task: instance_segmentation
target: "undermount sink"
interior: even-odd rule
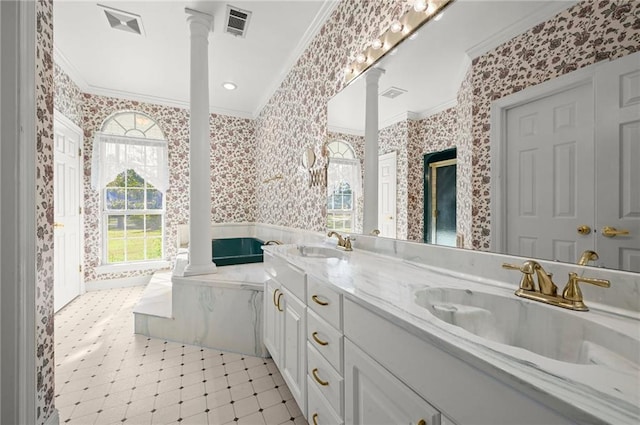
[[[297,245],[299,246],[292,247],[289,251],[290,254],[297,255],[303,257],[310,258],[329,259],[333,258],[338,259],[342,259],[346,256],[344,252],[334,248],[326,247],[322,246],[304,245]]]
[[[617,369],[640,371],[640,341],[630,336],[581,317],[577,314],[555,307],[549,307],[512,296],[504,296],[462,289],[444,288],[430,288],[416,292],[415,303],[442,321],[461,328],[483,339],[527,350],[542,356],[564,362],[587,365],[599,365]]]

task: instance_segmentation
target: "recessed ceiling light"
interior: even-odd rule
[[[231,82],[225,82],[221,85],[227,90],[235,90],[237,87],[237,85]]]

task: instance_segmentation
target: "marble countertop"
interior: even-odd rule
[[[568,323],[581,323],[585,320],[597,327],[605,329],[608,335],[619,336],[636,344],[640,339],[640,321],[601,312],[575,312],[516,297],[513,293],[513,285],[485,279],[481,282],[469,275],[360,250],[343,253],[342,258],[315,258],[298,255],[291,245],[263,247],[265,251],[282,258],[302,269],[310,276],[330,284],[346,297],[387,319],[416,336],[506,383],[512,385],[569,417],[586,419],[591,423],[640,423],[640,358],[618,367],[614,357],[607,365],[570,363],[549,358],[521,348],[492,341],[436,318],[431,312],[416,303],[416,294],[431,288],[449,288],[514,298],[526,309],[549,309],[549,313],[565,315]],[[541,325],[539,338],[543,338],[553,330]]]

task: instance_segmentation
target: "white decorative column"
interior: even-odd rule
[[[370,68],[365,75],[366,87],[365,132],[364,165],[364,201],[363,224],[363,233],[368,234],[375,229],[379,229],[378,224],[378,159],[379,155],[378,148],[378,127],[379,123],[378,102],[379,80],[385,71],[379,68]]]
[[[190,186],[189,197],[189,261],[182,275],[187,276],[215,273],[216,267],[212,260],[212,250],[210,230],[211,226],[211,188],[209,111],[208,36],[212,28],[213,16],[186,8],[187,18],[190,34],[190,151],[189,159],[190,169],[189,182]]]

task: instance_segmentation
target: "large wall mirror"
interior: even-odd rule
[[[567,262],[578,262],[584,250],[595,250],[600,257],[590,265],[640,272],[640,121],[640,3],[633,1],[508,1],[455,0],[438,19],[429,22],[375,65],[385,71],[379,81],[378,155],[383,162],[394,152],[395,189],[383,201],[392,203],[395,238],[432,243]],[[362,164],[364,151],[365,79],[361,76],[330,100],[328,107],[328,139],[347,141]],[[355,200],[354,231],[363,231],[358,225],[362,219],[362,200]],[[438,237],[438,223],[447,223],[448,234]]]

